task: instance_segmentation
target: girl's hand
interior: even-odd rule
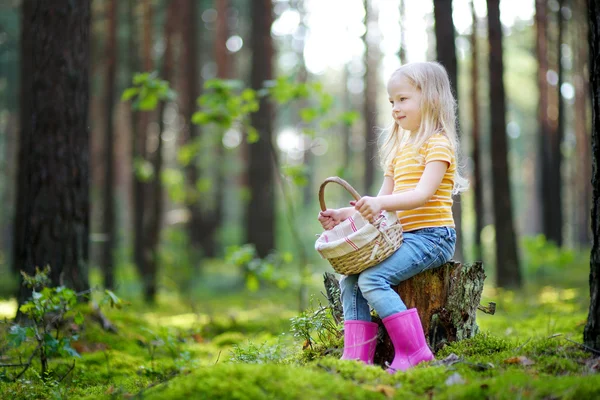
[[[357,201],[351,201],[350,203],[362,216],[364,218],[370,222],[373,222],[375,218],[379,216],[379,215],[382,210],[380,203],[380,199],[376,197],[365,196]]]
[[[342,220],[341,211],[334,209],[327,209],[327,210],[319,212],[318,219],[322,226],[326,230],[330,230],[339,224]]]

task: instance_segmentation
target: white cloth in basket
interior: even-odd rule
[[[324,231],[315,242],[315,248],[320,254],[325,259],[340,257],[355,251],[365,246],[382,234],[383,239],[388,239],[384,232],[397,221],[397,213],[384,211],[378,216],[378,221],[383,218],[379,223],[372,224],[367,221],[357,212],[349,218],[345,220],[331,230]]]

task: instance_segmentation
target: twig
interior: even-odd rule
[[[572,340],[565,337],[564,339],[568,341],[578,345],[591,352],[595,354],[600,355],[600,351],[596,350],[585,345]]]
[[[29,358],[26,364],[25,365],[24,363],[25,367],[15,378],[14,381],[18,380],[27,370],[27,369],[31,366],[32,360],[35,355],[40,349],[42,345],[40,344],[32,353]]]
[[[515,352],[519,352],[525,345],[531,341],[531,338],[530,338],[527,340],[521,345],[516,349],[515,348]]]
[[[74,359],[73,363],[70,368],[65,374],[65,375],[62,376],[58,382],[59,383],[74,369],[76,362]]]
[[[218,354],[217,360],[216,360],[214,365],[216,365],[218,362],[220,358],[221,352],[220,350]]]

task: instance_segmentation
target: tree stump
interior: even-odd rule
[[[426,271],[415,276],[394,288],[398,293],[408,308],[416,308],[420,317],[425,335],[430,346],[434,353],[441,349],[445,344],[472,337],[478,332],[478,326],[476,322],[476,309],[493,314],[495,309],[495,304],[491,302],[489,307],[481,307],[480,303],[485,277],[482,263],[464,264],[452,261],[438,268]],[[394,350],[388,335],[379,317],[374,316],[372,320],[380,325],[380,331],[375,358],[375,363],[382,365],[393,360]],[[341,305],[339,301],[332,301],[335,295],[339,296],[339,284],[333,274],[326,273],[325,282],[326,289],[334,315],[341,315]]]

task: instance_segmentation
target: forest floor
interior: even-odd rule
[[[148,306],[133,300],[120,309],[104,308],[105,314],[117,329],[117,333],[106,332],[92,316],[91,306],[80,306],[85,318],[81,325],[69,324],[63,328],[78,336],[71,346],[81,357],[57,357],[50,360],[51,374],[43,382],[36,361],[17,381],[13,380],[22,368],[0,368],[0,399],[96,399],[123,398],[156,399],[422,399],[479,399],[587,399],[600,398],[600,357],[581,346],[589,303],[588,264],[575,265],[555,277],[544,276],[520,292],[502,291],[487,285],[481,302],[496,301],[496,315],[478,314],[479,334],[472,338],[447,346],[436,354],[436,361],[422,364],[404,373],[389,374],[379,366],[366,366],[357,362],[339,360],[341,340],[338,331],[327,330],[333,325],[318,312],[319,304],[327,304],[318,272],[313,277],[311,309],[300,316],[295,291],[263,287],[257,291],[249,291],[230,268],[216,262],[206,268],[200,283],[185,295],[178,295],[176,284],[163,276],[161,292],[156,306]],[[11,320],[0,327],[0,364],[24,362],[33,349],[33,344],[12,348],[6,343]],[[14,300],[0,301],[0,313],[7,315],[16,308]],[[133,288],[123,287],[117,293],[122,295],[133,292]]]

